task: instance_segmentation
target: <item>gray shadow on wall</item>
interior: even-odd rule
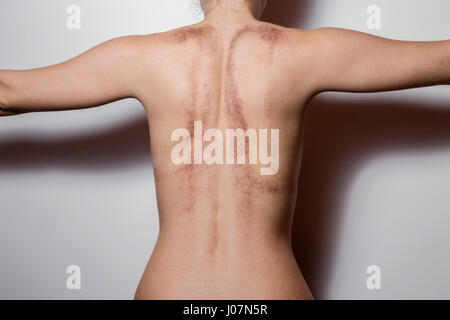
[[[149,138],[149,131],[147,119],[143,116],[122,122],[118,127],[98,131],[92,134],[86,134],[70,137],[54,138],[50,140],[43,138],[37,139],[31,136],[19,136],[0,143],[0,171],[5,170],[39,170],[47,168],[60,168],[74,170],[107,170],[125,168],[135,165],[142,165],[151,162]]]
[[[313,99],[307,109],[303,158],[299,181],[299,188],[293,226],[293,247],[296,258],[308,284],[316,298],[326,298],[328,285],[333,268],[337,241],[340,237],[340,223],[345,199],[354,177],[369,160],[378,155],[393,152],[427,151],[443,148],[450,148],[450,112],[447,106],[396,100],[362,98],[356,101],[334,101],[319,97]]]

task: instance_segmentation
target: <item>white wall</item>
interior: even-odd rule
[[[307,279],[317,298],[450,298],[449,276],[450,180],[450,92],[446,86],[380,94],[325,94],[316,98],[308,108],[305,149],[295,225],[295,250]],[[158,230],[157,210],[145,114],[139,102],[129,99],[94,109],[53,113],[30,114],[0,119],[0,298],[59,298],[64,299],[131,298],[156,239]],[[122,35],[153,33],[193,23],[202,18],[191,7],[192,0],[96,0],[54,1],[0,0],[0,69],[24,69],[45,66],[66,60],[105,40]],[[267,16],[286,25],[307,28],[334,26],[349,28],[403,40],[437,40],[450,38],[449,0],[388,0],[315,0],[303,1],[277,0],[270,3]],[[82,272],[82,290],[67,290],[65,268],[71,264],[80,265]],[[367,290],[365,269],[370,265],[379,265],[382,273],[382,290]],[[366,8],[373,4],[380,6],[382,13],[382,30],[368,30]],[[66,8],[73,3],[81,8],[81,30],[68,30]]]

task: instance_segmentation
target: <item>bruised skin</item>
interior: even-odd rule
[[[212,31],[213,31],[213,27],[209,26],[202,26],[200,27],[189,27],[182,29],[177,30],[172,34],[172,38],[174,42],[182,43],[187,41],[190,40],[194,40],[200,42],[204,40],[205,38],[210,36]]]
[[[152,70],[157,76],[159,85],[154,91],[140,96],[148,111],[160,224],[159,237],[136,293],[137,299],[295,299],[312,298],[290,248],[290,227],[295,200],[297,175],[301,110],[284,99],[293,89],[279,85],[271,79],[283,78],[283,53],[288,49],[289,37],[287,30],[260,22],[246,24],[225,32],[207,24],[200,24],[160,34],[158,39],[164,46],[161,52],[153,53],[160,69]],[[176,144],[170,140],[172,130],[186,128],[194,139],[194,121],[202,121],[203,133],[210,128],[220,129],[225,139],[225,129],[268,129],[269,151],[270,153],[270,129],[280,129],[280,171],[272,176],[261,176],[260,165],[248,164],[249,158],[248,138],[246,138],[246,164],[222,165],[190,164],[176,165],[170,161],[171,148]],[[295,97],[295,102],[301,102],[301,97]],[[195,160],[191,152],[191,163]],[[203,141],[203,148],[209,143]]]
[[[265,54],[266,64],[271,64],[277,42],[281,40],[284,33],[279,29],[271,26],[261,25],[256,27],[248,26],[238,31],[236,35],[231,42],[227,67],[226,107],[227,123],[227,128],[242,128],[244,131],[248,129],[248,125],[244,111],[245,107],[243,99],[240,96],[238,83],[237,85],[234,74],[237,70],[234,52],[240,39],[249,33],[258,35],[261,40],[268,48]],[[288,192],[288,187],[283,184],[276,184],[269,182],[260,182],[252,170],[248,165],[237,165],[233,168],[234,178],[234,195],[236,199],[239,199],[236,204],[236,210],[242,212],[244,216],[247,212],[246,222],[250,222],[252,218],[254,193],[261,195],[267,193],[274,194]],[[247,136],[246,139],[246,161],[248,161],[249,145]],[[235,154],[237,154],[236,145],[235,146]]]
[[[188,94],[186,94],[187,98],[184,102],[183,106],[185,117],[185,128],[190,132],[190,136],[194,138],[194,120],[202,119],[204,126],[208,124],[210,113],[209,106],[213,103],[202,90],[201,79],[195,78]],[[182,175],[185,182],[178,191],[186,195],[186,203],[184,211],[189,214],[195,211],[199,195],[211,193],[211,188],[208,188],[207,192],[200,190],[197,179],[198,175],[203,175],[206,168],[201,168],[195,165],[187,165],[183,164],[171,174]],[[212,38],[213,27],[209,26],[203,26],[199,27],[190,27],[178,30],[173,33],[170,40],[180,45],[188,42],[192,42],[202,51],[212,51],[211,40],[208,44],[207,40]],[[194,163],[193,154],[191,156],[191,163]]]

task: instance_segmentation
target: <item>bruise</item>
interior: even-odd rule
[[[236,70],[236,65],[234,56],[236,48],[236,44],[239,39],[243,34],[251,30],[248,26],[239,31],[236,35],[231,42],[229,52],[229,57],[226,69],[227,74],[226,87],[226,113],[231,126],[230,125],[227,127],[243,128],[241,129],[247,130],[248,126],[243,110],[243,102],[240,96],[239,89],[236,83],[234,74]]]
[[[181,189],[180,191],[186,195],[184,211],[188,214],[194,213],[198,195],[196,177],[198,174],[198,169],[193,163],[193,149],[191,149],[191,164],[181,164],[171,175],[182,175],[183,183],[179,185]],[[194,126],[196,111],[199,95],[197,82],[194,82],[190,91],[186,96],[187,97],[184,103],[184,108],[185,128],[189,131],[191,139],[191,148],[193,148]]]
[[[260,38],[264,41],[266,41],[272,44],[274,44],[279,40],[281,39],[283,35],[283,31],[280,29],[272,26],[266,25],[261,25],[256,28],[256,32],[260,35]]]
[[[183,117],[184,127],[189,131],[191,139],[191,164],[184,164],[177,166],[174,170],[169,173],[170,176],[180,180],[179,187],[179,192],[185,195],[182,205],[183,211],[187,214],[194,214],[200,205],[202,205],[202,200],[216,191],[212,186],[216,184],[213,181],[215,173],[211,166],[205,165],[194,164],[194,147],[193,143],[194,133],[194,122],[198,120],[202,120],[203,129],[203,133],[208,127],[209,120],[211,116],[212,97],[208,89],[207,84],[201,75],[211,69],[211,61],[207,59],[203,59],[201,64],[193,64],[189,73],[192,75],[190,84],[183,94],[184,99],[181,110]],[[180,42],[187,41],[191,39],[199,39],[200,50],[211,49],[212,45],[209,40],[207,43],[201,40],[208,34],[207,32],[212,28],[207,27],[191,28],[177,31],[174,35],[174,39]]]
[[[288,192],[290,189],[288,185],[287,184],[283,184],[270,182],[256,182],[255,185],[256,189],[261,193],[272,194],[280,194]]]
[[[188,102],[185,104],[187,105],[184,110],[185,123],[185,128],[189,131],[191,139],[194,137],[194,124],[196,111],[196,107],[198,98],[198,92],[194,87],[194,89],[190,94],[190,98]],[[193,161],[193,158],[190,160]]]
[[[235,55],[236,45],[241,36],[245,33],[252,32],[257,33],[262,41],[263,41],[269,45],[269,51],[266,55],[266,58],[271,62],[275,51],[276,45],[280,40],[284,38],[284,34],[282,30],[268,25],[263,25],[256,27],[247,26],[240,30],[233,39],[230,45],[229,54],[229,59],[227,65],[226,102],[226,112],[233,127],[247,130],[248,126],[248,123],[244,115],[244,104],[239,91],[235,78],[236,66]]]
[[[271,62],[277,42],[283,38],[283,32],[279,29],[265,25],[255,27],[247,26],[240,30],[235,36],[231,42],[229,50],[229,57],[226,69],[226,88],[225,97],[228,128],[242,128],[244,131],[248,129],[248,122],[244,113],[245,106],[240,94],[238,85],[235,78],[235,74],[237,70],[235,54],[237,43],[243,34],[250,32],[256,33],[262,41],[269,45],[269,50],[265,57]],[[245,213],[246,223],[251,223],[252,218],[251,215],[252,209],[256,195],[271,194],[281,194],[288,190],[287,186],[274,183],[262,182],[258,181],[257,175],[251,165],[239,165],[235,164],[233,168],[234,179],[233,183],[235,195],[238,203],[237,207],[240,212]],[[245,151],[247,164],[249,150],[248,143],[248,139],[246,136],[246,147]],[[237,153],[235,142],[235,157]]]
[[[261,40],[269,45],[269,51],[266,57],[271,62],[274,54],[275,52],[276,44],[281,40],[284,38],[284,34],[282,30],[268,25],[263,25],[256,28],[256,31],[259,35]]]
[[[175,31],[172,35],[172,40],[178,43],[182,43],[192,39],[195,39],[200,40],[204,38],[210,34],[213,28],[210,26],[202,26],[200,27],[190,27],[182,29]]]
[[[251,28],[247,27],[239,31],[230,43],[229,54],[226,70],[226,78],[225,107],[227,118],[227,128],[240,128],[245,131],[248,127],[248,124],[244,114],[244,104],[242,99],[234,75],[236,71],[235,54],[236,46],[237,42],[244,33],[248,32]],[[251,176],[250,169],[245,165],[234,164],[232,168],[234,178],[233,182],[234,194],[237,204],[236,208],[238,212],[241,212],[244,222],[247,226],[247,230],[251,230],[250,224],[252,219],[251,215],[253,204],[253,188],[251,185]],[[236,142],[235,145],[235,160],[237,155],[236,150]]]
[[[264,55],[266,63],[270,63],[276,49],[276,45],[283,37],[283,31],[270,26],[260,26],[256,27],[248,26],[240,30],[231,41],[225,69],[224,90],[225,110],[227,128],[239,128],[245,131],[249,126],[245,113],[245,102],[242,98],[236,78],[236,73],[239,72],[236,57],[237,43],[245,33],[251,32],[257,34],[259,40],[263,41],[268,49]],[[241,213],[243,223],[248,225],[248,230],[252,230],[251,225],[254,218],[254,208],[258,200],[268,195],[278,195],[289,191],[289,186],[261,178],[259,174],[259,166],[248,164],[249,142],[246,136],[246,165],[235,164],[231,166],[234,198],[236,202],[236,211]],[[219,193],[217,186],[219,184],[217,171],[207,165],[193,165],[193,144],[192,142],[191,164],[179,166],[169,174],[183,182],[179,184],[179,192],[184,193],[183,210],[188,214],[193,214],[204,199],[209,199],[212,212],[217,213]],[[215,65],[218,61],[202,61],[205,63],[198,64],[192,69],[193,81],[189,89],[185,93],[185,100],[183,104],[184,122],[193,139],[194,133],[194,120],[203,120],[203,132],[213,125],[211,120],[215,113],[213,108],[215,95],[211,93],[204,78],[199,75],[216,72],[211,66]],[[212,35],[210,26],[180,29],[172,34],[171,39],[177,43],[182,43],[192,40],[197,40],[202,49],[214,49],[214,41],[206,41]],[[218,228],[216,219],[211,219],[215,223],[214,228]]]

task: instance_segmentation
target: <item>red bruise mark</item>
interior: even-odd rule
[[[250,30],[250,28],[246,27],[239,31],[233,39],[230,45],[230,49],[229,58],[227,66],[226,98],[226,108],[227,114],[230,119],[232,123],[231,125],[237,128],[241,128],[247,131],[248,125],[243,113],[243,102],[239,94],[239,89],[237,85],[234,77],[235,67],[234,54],[237,42],[241,36],[241,35]]]
[[[255,185],[258,190],[260,193],[279,194],[285,193],[289,191],[290,189],[288,185],[284,184],[278,184],[270,182],[256,182]]]
[[[211,54],[206,56],[201,62],[192,65],[193,80],[189,84],[189,88],[183,94],[183,109],[184,117],[183,122],[193,138],[194,136],[194,121],[201,120],[204,126],[203,131],[211,126],[215,115],[216,96],[215,87],[209,88],[208,80],[213,79],[217,71],[217,54],[217,44],[214,40],[214,28],[209,26],[190,27],[179,30],[172,34],[170,40],[178,44],[194,40],[192,44],[199,45],[201,50],[211,50]],[[236,56],[239,41],[243,35],[250,33],[256,36],[256,41],[263,41],[260,45],[264,51],[263,62],[269,66],[278,44],[284,37],[284,32],[280,29],[267,25],[255,27],[247,26],[238,31],[230,43],[228,60],[225,69],[225,88],[224,93],[227,128],[248,130],[249,126],[245,113],[246,101],[242,98],[238,82],[239,62]],[[290,186],[262,178],[258,175],[256,166],[235,164],[231,168],[237,212],[242,213],[244,223],[249,224],[248,230],[251,230],[252,219],[257,218],[252,215],[259,198],[269,195],[276,196],[290,191]],[[169,175],[182,181],[179,191],[186,195],[182,202],[183,208],[187,214],[195,212],[206,197],[210,198],[212,211],[217,212],[219,204],[218,200],[220,190],[216,187],[222,181],[213,181],[218,179],[216,168],[206,165],[183,164],[174,169]],[[249,160],[249,141],[247,136],[245,147],[246,164]],[[193,144],[192,148],[191,157],[193,157]],[[206,76],[211,73],[211,77]]]
[[[283,32],[281,29],[266,25],[262,25],[258,27],[257,26],[256,30],[260,35],[262,40],[267,41],[271,43],[275,43],[280,39],[282,38]]]
[[[231,128],[242,128],[245,132],[248,128],[248,123],[244,113],[245,105],[240,95],[239,88],[236,82],[235,77],[236,68],[235,53],[238,41],[243,34],[250,32],[257,33],[262,41],[266,42],[270,45],[270,49],[267,55],[269,61],[271,61],[278,41],[283,38],[283,30],[265,25],[254,28],[247,26],[239,31],[235,36],[231,42],[229,52],[229,58],[226,71],[227,76],[226,85],[226,111],[228,119],[228,126]],[[252,218],[248,213],[253,212],[252,208],[254,205],[254,194],[260,195],[263,194],[281,194],[290,190],[286,185],[282,185],[271,182],[262,182],[258,180],[248,165],[234,165],[233,169],[234,177],[234,190],[238,211],[246,214],[246,222],[250,224]],[[246,136],[246,163],[248,160],[248,139]],[[235,143],[235,155],[237,154]]]
[[[267,42],[270,46],[270,52],[269,50],[268,60],[271,61],[274,54],[277,42],[284,38],[284,34],[282,30],[268,25],[263,25],[258,27],[255,31],[260,35],[260,39],[265,42]]]
[[[185,41],[193,39],[201,39],[209,35],[213,29],[213,27],[209,26],[203,26],[201,27],[190,27],[179,30],[173,33],[173,37],[172,39],[179,43],[185,42]]]

